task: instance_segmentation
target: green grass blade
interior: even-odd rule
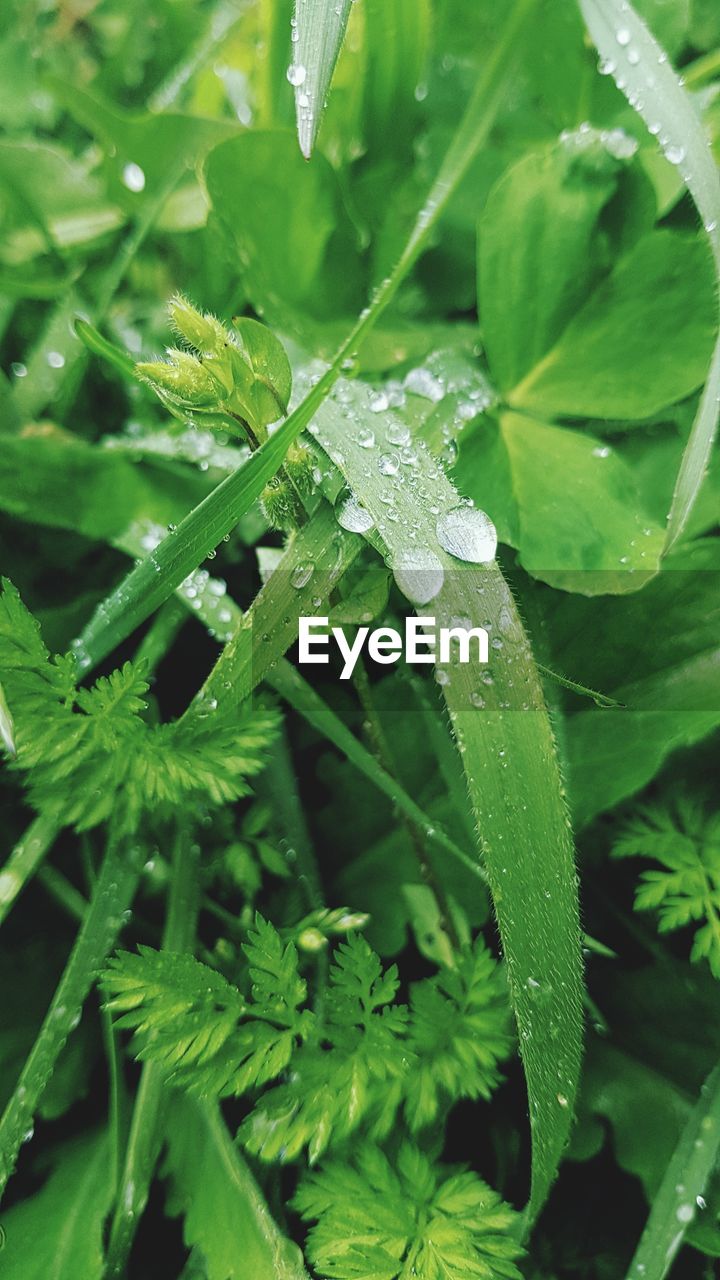
[[[668,160],[677,165],[697,207],[712,247],[720,287],[720,177],[708,140],[691,98],[656,40],[627,0],[578,0],[584,17],[599,53],[621,89],[659,141]],[[720,338],[719,334],[701,401],[679,469],[666,531],[665,552],[669,551],[683,533],[704,479],[720,411]]]
[[[293,59],[287,75],[294,87],[298,138],[301,151],[306,158],[310,157],[316,140],[332,77],[342,44],[353,0],[296,0]]]
[[[627,1275],[627,1280],[664,1280],[682,1244],[686,1232],[695,1217],[704,1192],[716,1165],[720,1148],[720,1064],[712,1071],[702,1087],[700,1096],[682,1132],[652,1205],[649,1217]]]
[[[4,921],[22,890],[39,868],[59,833],[59,828],[56,822],[42,815],[34,819],[13,849],[0,872],[0,925]]]
[[[392,273],[384,279],[319,381],[273,435],[257,451],[238,472],[228,477],[137,567],[99,607],[75,646],[80,673],[103,659],[138,627],[210,553],[258,497],[268,480],[279,468],[289,447],[310,422],[340,376],[345,361],[352,358],[371,329],[396,296],[398,289],[430,242],[440,218],[490,132],[512,68],[520,52],[520,37],[536,0],[516,0],[424,204],[418,214]]]
[[[49,1081],[60,1053],[75,1026],[99,968],[114,945],[123,923],[123,914],[130,905],[140,876],[141,864],[138,850],[130,850],[125,842],[111,842],[94,890],[92,900],[49,1008],[13,1093],[0,1120],[0,1198],[12,1172],[25,1135],[32,1127],[38,1103]]]
[[[439,626],[456,625],[459,618],[490,629],[492,658],[485,683],[476,665],[453,662],[438,673],[462,760],[479,836],[478,855],[487,872],[507,963],[529,1097],[533,1152],[528,1222],[537,1216],[552,1184],[569,1133],[580,1068],[582,1036],[582,973],[577,884],[572,843],[552,732],[537,668],[508,586],[496,564],[471,565],[448,555],[437,537],[437,518],[458,507],[459,495],[424,446],[416,440],[407,463],[386,464],[402,424],[389,413],[372,412],[370,390],[358,383],[343,382],[336,400],[321,407],[312,426],[316,441],[328,454],[373,520],[391,567],[407,553],[431,553],[445,572],[442,589],[420,613],[431,613]],[[360,425],[373,428],[374,445],[361,444]]]

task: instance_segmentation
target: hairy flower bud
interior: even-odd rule
[[[168,308],[170,323],[177,333],[192,347],[202,354],[209,353],[219,353],[227,344],[228,336],[224,327],[216,318],[209,314],[200,312],[183,295],[177,294],[170,302]]]

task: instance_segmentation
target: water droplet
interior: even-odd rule
[[[444,579],[444,569],[438,557],[430,550],[421,548],[403,550],[392,565],[395,582],[400,590],[412,603],[424,605],[434,598],[442,587]]]
[[[291,64],[286,71],[287,79],[293,87],[299,87],[305,83],[307,72],[305,66],[301,64]]]
[[[705,1199],[702,1195],[696,1195],[696,1205],[702,1210],[707,1209],[707,1203]]]
[[[144,171],[138,164],[131,162],[124,166],[122,173],[122,181],[124,186],[133,193],[139,193],[144,190],[146,183],[146,176]]]
[[[59,369],[63,368],[65,364],[65,357],[62,353],[55,351],[48,351],[46,358],[47,364],[52,368]]]
[[[597,446],[592,449],[593,456],[602,459],[607,458],[611,452],[610,447],[606,446]]]
[[[299,590],[308,584],[314,572],[314,564],[310,562],[298,564],[292,571],[290,580],[292,587]]]
[[[396,453],[387,453],[380,456],[378,460],[378,467],[381,473],[386,476],[391,476],[396,475],[400,467],[400,459]]]
[[[689,1223],[693,1219],[695,1212],[694,1206],[690,1204],[684,1204],[679,1206],[676,1212],[676,1217],[679,1222],[684,1223]]]
[[[471,563],[486,563],[493,560],[497,546],[497,535],[495,527],[487,515],[478,509],[465,505],[460,505],[439,516],[436,525],[437,539],[445,551],[456,558]]]
[[[390,444],[400,446],[406,445],[410,442],[411,436],[409,428],[402,423],[398,422],[393,422],[389,427],[387,431],[387,439]]]
[[[606,58],[601,58],[598,63],[598,71],[600,75],[605,76],[612,75],[616,69],[616,63],[610,59]]]
[[[372,449],[375,445],[375,432],[367,428],[362,428],[358,433],[356,438],[359,446],[365,449]]]
[[[682,163],[685,157],[686,152],[684,147],[680,145],[671,145],[667,146],[664,150],[665,157],[671,164],[676,166]]]
[[[345,488],[339,494],[334,507],[336,518],[341,527],[350,532],[365,533],[373,527],[375,522],[371,514],[361,504],[349,488]]]
[[[370,397],[369,406],[371,412],[376,413],[383,412],[389,408],[389,403],[388,396],[383,392],[378,392]]]
[[[627,28],[623,27],[617,30],[616,37],[617,42],[621,47],[625,47],[629,44],[631,37],[630,31]]]
[[[27,376],[27,368],[22,362],[13,362],[11,365],[11,372],[15,378],[23,378]]]

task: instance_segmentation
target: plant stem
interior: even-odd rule
[[[105,1274],[107,1280],[124,1274],[138,1222],[145,1207],[161,1141],[162,1119],[167,1100],[164,1074],[157,1064],[146,1063],[143,1068],[134,1106],[123,1168],[119,1183],[107,1254]],[[183,823],[179,829],[176,843],[173,872],[170,884],[166,923],[162,946],[165,950],[176,952],[190,949],[194,936],[198,905],[197,852]]]
[[[433,894],[437,902],[440,916],[440,927],[447,936],[453,951],[457,951],[461,945],[444,889],[428,859],[424,831],[405,814],[399,812],[400,819],[405,828],[415,855],[423,881]],[[377,710],[362,655],[354,668],[353,681],[366,720],[369,736],[377,759],[383,770],[392,778],[397,778],[398,772],[395,759]]]
[[[17,898],[29,880],[34,876],[61,830],[58,824],[52,817],[40,815],[34,819],[11,853],[0,875],[0,925],[4,921]]]
[[[11,1098],[0,1121],[0,1197],[12,1172],[24,1137],[31,1130],[37,1106],[69,1035],[76,1026],[96,973],[114,944],[123,924],[123,915],[131,903],[139,878],[141,862],[137,851],[111,833],[105,858],[88,910],[47,1013]]]

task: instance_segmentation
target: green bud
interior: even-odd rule
[[[222,324],[215,317],[197,310],[183,295],[177,294],[171,301],[168,307],[170,322],[175,331],[192,347],[201,353],[219,353],[228,342],[228,335]]]
[[[177,405],[185,405],[191,408],[216,405],[218,397],[216,386],[204,365],[198,358],[188,353],[175,349],[168,349],[168,361],[141,362],[136,365],[136,373],[154,389],[160,397]]]

